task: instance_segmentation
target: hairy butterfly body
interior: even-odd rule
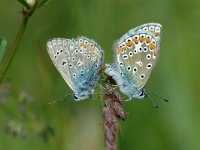
[[[74,100],[79,101],[87,98],[93,93],[95,85],[98,80],[99,76],[99,70],[102,64],[103,60],[103,51],[99,45],[94,41],[85,37],[79,37],[75,39],[73,39],[55,38],[48,41],[47,44],[47,49],[51,59],[53,63],[65,81],[73,91],[74,93]]]
[[[130,99],[137,98],[141,99],[147,96],[144,90],[144,86],[149,78],[151,73],[157,62],[160,51],[160,42],[162,26],[157,23],[147,23],[149,24],[144,24],[133,29],[129,31],[124,35],[116,42],[114,47],[116,55],[116,59],[114,64],[107,64],[106,67],[105,73],[112,77],[116,82],[119,87],[121,92],[127,95]]]

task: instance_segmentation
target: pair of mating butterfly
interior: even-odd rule
[[[160,52],[160,42],[162,26],[157,23],[148,23],[137,27],[130,30],[117,41],[114,46],[116,60],[115,60],[114,64],[106,64],[105,69],[105,73],[113,78],[116,82],[119,87],[121,92],[127,95],[130,99],[135,98],[143,99],[148,94],[145,92],[144,87],[150,75],[152,70],[155,66],[158,60],[158,56]],[[102,66],[104,53],[100,46],[94,41],[85,37],[79,37],[74,39],[55,38],[48,41],[47,46],[48,52],[55,66],[71,89],[74,91],[74,100],[79,101],[87,98],[94,92],[94,88],[99,78],[99,72]]]

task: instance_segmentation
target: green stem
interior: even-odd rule
[[[7,50],[5,56],[5,57],[1,65],[0,66],[0,83],[2,82],[10,66],[16,51],[21,40],[27,25],[29,17],[29,15],[25,14],[23,16],[22,22],[21,24],[18,32],[14,42],[11,48],[12,49]]]

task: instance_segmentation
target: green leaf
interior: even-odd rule
[[[47,4],[50,0],[39,0],[38,5],[37,3],[37,8],[43,7],[42,6]]]
[[[4,56],[7,45],[7,40],[5,38],[1,37],[0,40],[0,64]]]
[[[31,9],[29,5],[26,1],[27,0],[16,0],[19,2],[28,10],[30,10]]]

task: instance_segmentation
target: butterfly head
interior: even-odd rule
[[[143,99],[147,97],[147,94],[144,89],[140,89],[142,90],[139,90],[135,96],[135,97],[139,99]]]
[[[92,97],[90,96],[94,93],[94,89],[90,89],[86,90],[77,92],[74,93],[73,98],[75,101],[78,101],[86,99],[90,97]]]
[[[75,101],[78,101],[86,99],[90,96],[89,95],[81,94],[81,95],[77,93],[74,93],[73,98]]]

